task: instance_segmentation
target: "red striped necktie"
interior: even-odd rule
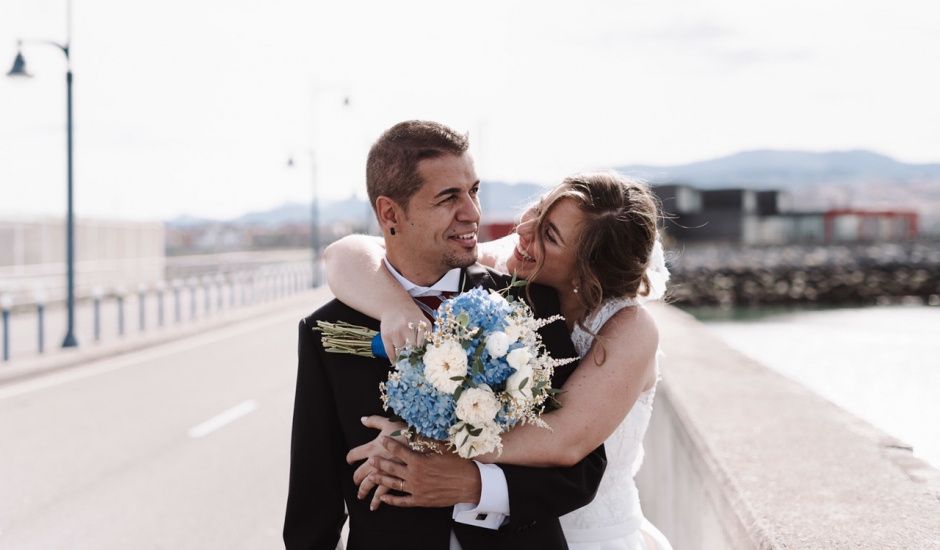
[[[434,321],[434,314],[440,306],[444,300],[454,296],[458,293],[454,292],[442,292],[438,295],[428,295],[416,297],[413,297],[429,320]]]

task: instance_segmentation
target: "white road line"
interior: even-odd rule
[[[285,322],[283,315],[258,321],[220,328],[209,333],[188,337],[180,341],[159,345],[155,347],[99,361],[42,376],[38,378],[8,385],[0,388],[0,400],[63,384],[120,369],[125,367],[187,351],[217,342],[226,340],[238,335],[253,333],[269,325]]]
[[[201,438],[254,411],[258,408],[256,400],[247,400],[219,414],[192,428],[188,432],[189,438]]]

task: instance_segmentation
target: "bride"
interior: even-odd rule
[[[643,460],[642,441],[650,419],[657,380],[658,331],[650,314],[642,307],[645,301],[662,297],[668,277],[657,229],[659,214],[655,198],[647,186],[612,172],[581,174],[566,179],[525,212],[513,235],[479,245],[481,263],[554,288],[558,292],[561,308],[581,360],[559,397],[561,408],[542,415],[552,430],[522,424],[503,434],[503,453],[476,458],[481,462],[535,466],[562,466],[574,464],[604,442],[608,464],[594,501],[560,518],[568,546],[574,550],[670,549],[667,539],[643,517],[634,478]],[[425,318],[410,296],[381,268],[384,251],[380,240],[364,236],[347,236],[326,250],[327,282],[339,300],[380,320],[387,350],[421,337],[412,327]],[[367,461],[355,472],[362,499],[377,485],[372,506],[394,501],[380,476]],[[350,462],[386,452],[378,442],[381,437],[350,452]],[[370,417],[363,422],[387,435],[401,426],[381,417]]]

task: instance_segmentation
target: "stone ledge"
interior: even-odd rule
[[[940,548],[940,472],[912,456],[908,446],[795,383],[731,349],[692,317],[669,306],[656,305],[649,308],[660,324],[663,376],[647,443],[646,463],[638,478],[647,515],[679,549],[720,547],[743,548]]]

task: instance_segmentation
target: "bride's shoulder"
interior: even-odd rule
[[[478,262],[502,272],[506,271],[506,264],[516,245],[517,236],[514,232],[509,235],[490,241],[479,243],[478,248]]]
[[[628,347],[638,348],[654,353],[658,346],[659,338],[658,328],[653,317],[645,308],[634,304],[617,308],[600,328],[598,334],[607,340]]]

